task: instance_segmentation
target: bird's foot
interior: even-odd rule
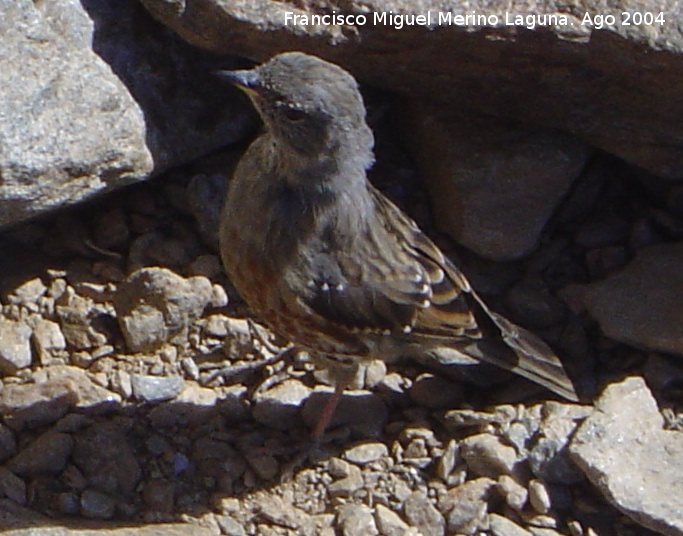
[[[266,358],[236,365],[222,366],[214,370],[207,376],[206,376],[199,381],[204,386],[212,384],[219,379],[222,379],[224,385],[229,385],[245,381],[267,367],[272,367],[277,370],[257,385],[252,394],[258,393],[263,391],[282,381],[286,376],[286,372],[283,371],[288,363],[291,362],[298,351],[295,347],[290,346]]]

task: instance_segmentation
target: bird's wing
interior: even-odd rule
[[[419,229],[416,224],[380,193],[372,188],[371,193],[377,209],[377,220],[363,230],[365,234],[350,247],[346,244],[334,244],[329,247],[329,255],[319,255],[312,273],[320,274],[303,293],[299,293],[306,305],[319,315],[341,327],[366,333],[375,332],[394,336],[418,330],[422,336],[477,338],[481,335],[467,301],[470,290],[468,282],[453,266],[449,266],[442,253]],[[326,240],[335,240],[334,232]]]
[[[434,342],[440,341],[443,346],[455,347],[470,355],[516,373],[544,386],[570,400],[579,400],[576,391],[559,358],[547,344],[527,330],[515,324],[491,310],[473,290],[465,277],[453,263],[449,261],[431,240],[423,234],[416,224],[380,193],[376,192],[377,201],[391,227],[402,232],[402,242],[409,244],[415,256],[426,266],[430,266],[430,284],[432,288],[432,306],[421,310],[415,319],[412,333],[414,337],[423,337]],[[482,339],[482,332],[484,336],[480,343],[471,339]],[[470,318],[468,326],[466,320],[467,314]],[[461,335],[458,340],[454,335]]]
[[[409,300],[414,309],[410,332],[424,337],[447,338],[461,337],[466,340],[481,338],[481,332],[472,309],[471,287],[464,275],[447,259],[436,245],[422,232],[414,221],[408,217],[381,193],[373,189],[373,193],[381,220],[384,225],[390,240],[395,239],[394,251],[400,252],[398,262],[402,262],[419,272],[422,277],[419,286],[422,293],[417,296],[403,292],[401,274],[396,277],[383,279],[377,283],[385,294],[396,301]]]

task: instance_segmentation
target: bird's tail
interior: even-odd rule
[[[511,322],[502,316],[489,309],[476,293],[472,292],[472,296],[493,325],[492,328],[498,331],[502,341],[514,354],[511,359],[500,352],[487,352],[485,347],[479,347],[475,352],[480,355],[472,356],[511,371],[547,388],[568,400],[575,401],[579,399],[572,381],[568,375],[560,359],[550,347],[538,337],[527,330]]]
[[[491,310],[486,305],[474,292],[469,292],[470,309],[473,313],[481,333],[478,338],[460,337],[455,340],[451,337],[435,337],[431,339],[432,350],[428,352],[420,351],[420,345],[411,353],[411,357],[426,366],[460,378],[465,377],[476,383],[488,384],[491,380],[491,371],[484,371],[472,366],[479,362],[488,363],[526,378],[571,401],[579,401],[575,388],[560,359],[548,345],[535,335]]]

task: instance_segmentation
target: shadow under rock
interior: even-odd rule
[[[109,66],[128,89],[144,114],[147,128],[147,145],[154,159],[155,174],[219,148],[235,143],[249,136],[258,126],[257,116],[243,94],[223,82],[213,74],[213,70],[245,67],[245,63],[235,58],[220,57],[191,46],[151,17],[138,1],[81,0],[82,5],[94,23],[92,48]]]
[[[42,399],[29,406],[14,410],[4,407],[0,434],[0,479],[2,494],[12,498],[0,499],[0,530],[46,527],[74,530],[98,530],[147,526],[151,523],[184,523],[182,515],[198,518],[216,511],[216,505],[224,498],[242,499],[253,493],[273,487],[310,439],[308,429],[302,425],[289,430],[277,430],[254,421],[242,390],[218,399],[189,403],[172,400],[155,404],[128,404],[112,399],[85,407],[87,395],[66,378],[42,389]],[[360,428],[356,433],[316,450],[316,462],[338,454],[342,447],[335,445],[370,436]],[[356,416],[369,403],[364,397],[347,393]],[[322,406],[327,394],[313,393],[313,406]],[[295,473],[284,485],[301,486]],[[296,470],[312,467],[314,462],[308,460]],[[6,438],[16,437],[14,448]]]

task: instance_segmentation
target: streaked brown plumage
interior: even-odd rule
[[[225,267],[235,287],[257,315],[275,331],[300,346],[320,354],[335,366],[372,358],[390,360],[443,347],[453,348],[531,379],[566,398],[576,400],[576,393],[560,362],[550,348],[532,334],[489,310],[470,286],[466,278],[420,230],[415,223],[368,182],[365,171],[373,164],[373,136],[365,120],[365,109],[355,79],[340,67],[302,53],[282,53],[254,70],[222,73],[249,95],[265,123],[265,132],[246,150],[231,182],[220,225],[220,250]]]

